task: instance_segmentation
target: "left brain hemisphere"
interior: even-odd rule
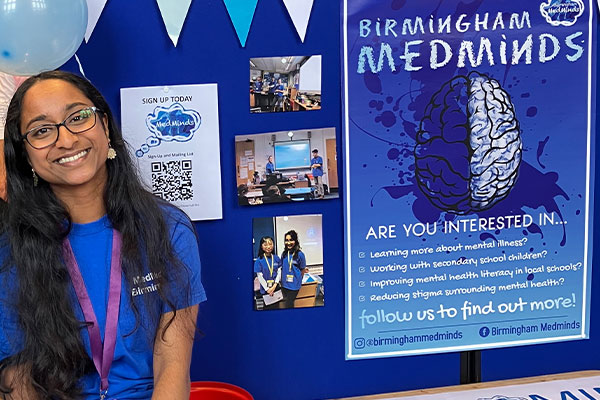
[[[469,186],[470,171],[469,166],[471,154],[469,144],[470,129],[466,112],[468,100],[468,80],[464,77],[457,77],[442,87],[432,98],[425,111],[417,137],[417,144],[415,150],[416,169],[419,186],[437,207],[447,210],[460,210],[469,208],[470,191]]]

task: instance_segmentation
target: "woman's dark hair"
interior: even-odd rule
[[[272,237],[268,236],[263,236],[260,240],[258,253],[257,257],[259,258],[263,258],[264,256],[264,250],[262,249],[262,245],[268,240],[270,240],[274,245],[274,241]]]
[[[2,237],[6,239],[8,257],[2,267],[4,273],[16,267],[17,281],[11,303],[23,334],[22,350],[0,362],[0,382],[4,382],[9,369],[25,372],[25,381],[30,383],[40,398],[67,399],[76,398],[82,389],[77,386],[82,376],[94,370],[80,337],[82,322],[77,319],[73,310],[73,300],[69,293],[70,278],[63,261],[62,244],[71,229],[72,221],[65,207],[54,194],[49,185],[40,178],[38,185],[34,187],[20,125],[24,96],[30,88],[40,81],[55,79],[69,83],[81,91],[107,117],[110,142],[118,156],[106,162],[108,177],[103,196],[107,214],[112,226],[122,234],[122,269],[127,281],[125,291],[131,296],[133,278],[153,271],[157,277],[160,298],[176,311],[169,299],[167,282],[185,281],[181,262],[174,253],[163,209],[168,206],[143,188],[125,143],[106,101],[97,89],[87,80],[67,72],[50,71],[28,78],[17,90],[8,108],[5,129],[5,152],[8,206],[0,207]],[[160,307],[152,306],[150,296],[140,296],[131,300],[136,318],[136,330],[147,325],[140,320],[141,310],[156,322],[160,316]],[[0,393],[10,393],[10,388],[0,386]],[[162,336],[175,317],[163,329]],[[154,337],[158,332],[147,332]]]
[[[293,253],[293,258],[296,259],[298,258],[298,253],[301,249],[299,241],[297,232],[295,230],[291,230],[287,232],[286,232],[284,236],[285,241],[285,237],[289,235],[295,243],[294,247],[290,250],[289,251]],[[288,249],[286,245],[285,248],[282,254],[282,259],[288,256]]]

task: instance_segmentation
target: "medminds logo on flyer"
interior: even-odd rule
[[[554,26],[571,26],[576,23],[577,19],[584,13],[584,4],[582,0],[549,0],[540,5],[540,11],[542,15],[548,23]]]
[[[186,142],[192,139],[193,135],[199,128],[201,124],[201,116],[196,110],[184,108],[180,103],[174,103],[168,107],[157,106],[153,112],[146,117],[146,125],[151,134],[135,153],[137,157],[141,157],[145,154],[149,152],[150,148],[159,146],[162,141],[171,142]]]

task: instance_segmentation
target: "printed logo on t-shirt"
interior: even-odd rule
[[[160,278],[161,274],[159,273],[150,272],[143,276],[137,276],[133,278],[132,298],[133,297],[157,291],[161,285],[158,283],[153,283]]]

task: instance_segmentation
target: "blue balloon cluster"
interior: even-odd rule
[[[32,75],[44,71],[58,68],[71,58],[82,42],[87,26],[87,5],[86,0],[17,0],[0,2],[0,71],[13,75]]]

